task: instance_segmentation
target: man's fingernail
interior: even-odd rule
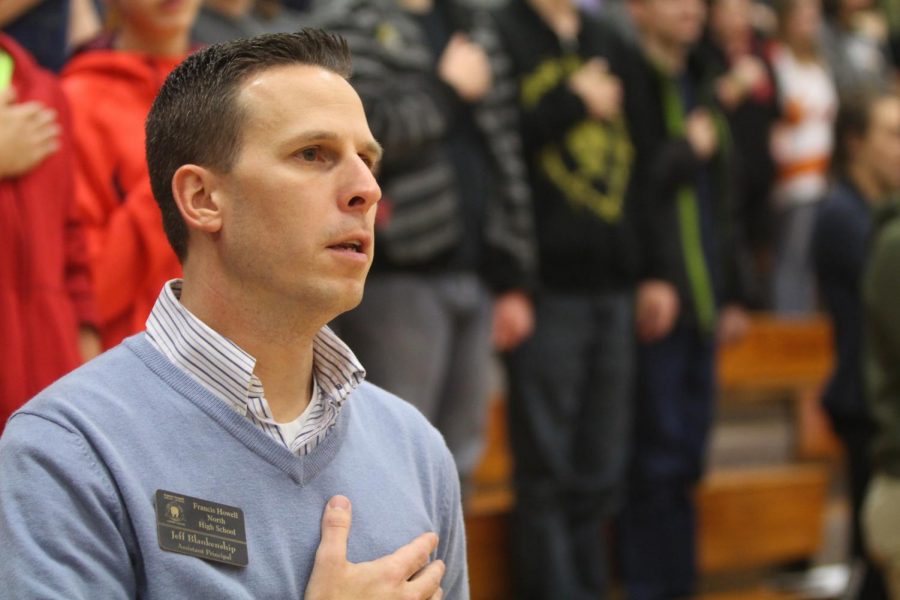
[[[330,500],[327,507],[334,509],[345,510],[349,509],[350,505],[349,501],[346,497],[342,496],[333,496]]]

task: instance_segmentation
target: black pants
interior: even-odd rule
[[[866,417],[848,417],[835,414],[830,414],[832,426],[845,448],[848,481],[852,512],[852,558],[863,563],[865,567],[865,573],[858,596],[859,600],[888,600],[888,595],[882,577],[876,565],[870,560],[863,541],[860,520],[860,514],[868,485],[872,476],[870,453],[871,443],[875,433],[875,425]]]

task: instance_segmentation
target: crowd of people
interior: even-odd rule
[[[714,409],[716,349],[742,337],[750,310],[767,310],[788,318],[825,310],[833,317],[838,364],[822,401],[846,452],[853,513],[853,554],[865,567],[860,599],[900,598],[900,423],[900,327],[895,306],[898,252],[896,199],[900,197],[900,7],[863,0],[342,0],[315,2],[296,0],[5,0],[0,7],[0,325],[5,334],[0,357],[0,427],[27,400],[72,369],[145,329],[158,340],[168,325],[155,316],[162,289],[184,274],[183,211],[161,212],[145,156],[145,121],[168,75],[187,57],[209,44],[308,27],[322,28],[346,38],[353,57],[352,84],[383,154],[375,174],[382,193],[374,208],[376,252],[360,306],[335,318],[329,326],[352,349],[367,380],[413,403],[441,433],[454,459],[464,498],[482,451],[495,352],[504,364],[516,496],[511,543],[516,598],[599,598],[609,593],[614,562],[629,600],[688,597],[697,586],[694,487],[702,476]],[[334,426],[327,401],[285,421],[269,408],[258,380],[250,376],[247,418],[300,455],[312,451]]]

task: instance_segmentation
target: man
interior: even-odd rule
[[[900,319],[898,314],[897,299],[900,289],[897,274],[900,269],[900,205],[891,202],[877,217],[874,227],[875,235],[867,269],[863,279],[866,335],[865,373],[869,404],[877,429],[873,449],[873,478],[866,495],[862,517],[867,547],[874,560],[882,567],[890,598],[900,598],[900,543],[897,533],[900,522],[900,412],[900,384],[897,377],[897,365],[900,360]]]
[[[352,0],[344,14],[330,19],[328,28],[345,34],[357,60],[352,82],[362,97],[376,137],[385,145],[385,159],[378,179],[385,193],[376,220],[379,251],[360,307],[339,319],[340,332],[359,353],[375,383],[413,402],[445,436],[465,487],[480,460],[491,388],[492,331],[496,347],[512,348],[532,331],[532,308],[526,292],[531,286],[535,264],[529,190],[525,177],[509,82],[502,81],[506,64],[497,50],[496,34],[480,12],[448,0]]]
[[[887,597],[880,575],[865,551],[859,523],[859,515],[872,470],[870,448],[876,432],[866,400],[863,369],[863,304],[861,285],[871,235],[873,210],[900,192],[900,101],[894,93],[882,93],[846,98],[838,113],[835,135],[836,151],[832,158],[832,168],[836,176],[818,211],[812,249],[815,267],[824,304],[832,319],[837,360],[835,368],[822,399],[833,428],[844,446],[852,512],[852,556],[866,569],[858,597],[874,600]]]
[[[146,330],[49,388],[12,417],[0,444],[0,533],[6,553],[0,576],[11,597],[99,597],[358,598],[467,598],[464,533],[455,464],[440,437],[413,408],[362,380],[365,372],[348,349],[324,324],[359,302],[371,260],[374,214],[381,193],[372,173],[381,153],[368,128],[361,102],[347,81],[350,55],[343,40],[313,29],[213,46],[190,57],[169,76],[147,119],[147,154],[151,179],[172,247],[183,262],[185,278],[165,284]],[[358,516],[351,532],[349,498]]]
[[[706,4],[700,0],[632,0],[630,5],[640,33],[643,62],[626,99],[633,114],[632,132],[637,150],[635,182],[639,187],[643,249],[643,280],[637,291],[636,316],[639,341],[634,443],[628,494],[619,529],[623,572],[630,599],[641,600],[688,597],[692,594],[695,581],[695,515],[692,490],[702,474],[714,400],[714,360],[716,343],[737,338],[746,326],[746,316],[734,302],[744,297],[733,234],[737,229],[733,212],[729,152],[712,99],[714,94],[701,65],[690,57],[704,27]]]
[[[610,26],[583,13],[572,0],[533,0],[509,4],[495,18],[514,66],[525,149],[533,192],[541,283],[535,295],[535,333],[508,355],[510,435],[515,467],[516,506],[512,524],[516,598],[600,598],[607,592],[609,571],[604,528],[619,509],[630,442],[634,356],[633,298],[637,263],[630,180],[634,153],[626,118],[622,113],[622,74],[628,72],[634,53]]]

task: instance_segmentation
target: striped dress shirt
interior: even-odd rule
[[[313,346],[313,393],[307,408],[296,420],[283,424],[275,421],[266,399],[261,380],[254,374],[255,358],[198,319],[179,302],[183,281],[174,279],[165,284],[146,323],[146,334],[150,342],[173,363],[276,441],[301,456],[309,453],[326,437],[335,423],[345,400],[365,377],[365,371],[353,353],[327,326],[315,336]]]

